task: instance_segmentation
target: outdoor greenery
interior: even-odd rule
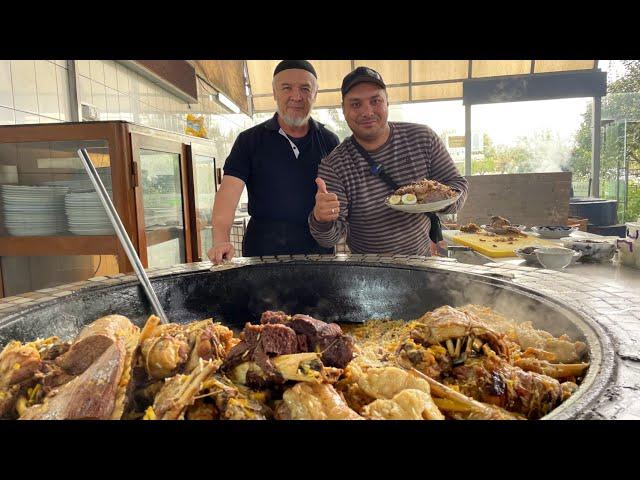
[[[600,196],[604,198],[619,199],[618,216],[620,222],[636,220],[640,215],[640,60],[624,60],[625,75],[608,85],[608,93],[602,102],[602,139]],[[591,161],[592,139],[591,129],[592,119],[592,110],[588,107],[583,116],[583,121],[575,137],[575,146],[571,154],[568,167],[573,173],[574,184],[581,181],[589,183],[591,176]],[[626,188],[624,166],[628,164],[628,195],[626,205],[624,201]]]

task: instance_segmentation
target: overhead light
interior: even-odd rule
[[[231,100],[223,94],[219,92],[217,95],[218,99],[218,101],[234,113],[240,113],[240,108]]]

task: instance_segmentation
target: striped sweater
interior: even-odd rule
[[[321,246],[332,247],[346,234],[347,245],[353,253],[379,253],[430,256],[429,243],[430,219],[424,214],[412,214],[390,209],[384,205],[385,199],[394,191],[384,181],[371,173],[369,165],[347,138],[322,161],[318,170],[318,176],[325,180],[329,193],[336,193],[340,204],[339,218],[333,222],[321,223],[316,221],[312,211],[309,217],[310,232]],[[468,185],[466,179],[460,175],[443,143],[433,130],[424,125],[402,122],[390,122],[390,136],[386,143],[374,151],[369,152],[375,162],[381,164],[390,177],[401,187],[424,178],[432,179],[456,189],[462,193],[458,201],[443,211],[443,213],[454,213],[462,207],[466,199]]]

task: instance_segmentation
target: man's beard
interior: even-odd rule
[[[285,124],[291,127],[300,127],[306,125],[308,121],[310,116],[310,112],[303,117],[296,117],[286,114],[282,113],[278,107],[277,112],[280,117],[281,117]]]

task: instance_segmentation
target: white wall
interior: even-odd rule
[[[78,95],[81,103],[87,103],[96,107],[100,120],[122,120],[179,133],[184,133],[187,113],[205,114],[205,125],[212,131],[215,124],[224,124],[224,129],[229,130],[229,122],[240,131],[252,125],[251,119],[246,116],[231,115],[215,101],[209,98],[209,94],[215,91],[198,79],[198,103],[190,105],[146,78],[117,61],[109,60],[75,60]],[[72,121],[70,96],[76,93],[69,91],[69,74],[68,63],[74,60],[0,60],[0,125]]]
[[[29,123],[47,123],[65,121],[69,121],[71,117],[70,107],[67,60],[0,60],[0,125],[5,125]]]

